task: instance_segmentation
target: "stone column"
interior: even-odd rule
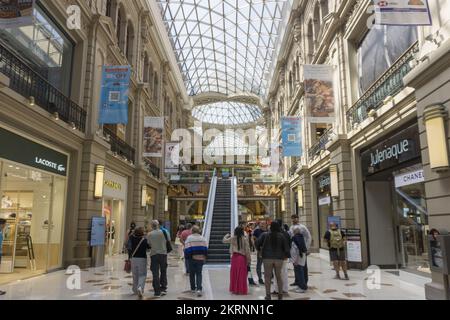
[[[423,120],[424,109],[429,106],[435,104],[440,104],[445,106],[447,114],[450,109],[450,101],[449,97],[450,87],[450,35],[446,41],[429,53],[418,66],[407,75],[404,80],[407,85],[416,89],[417,111],[422,152],[422,161],[424,169],[425,180],[426,201],[430,228],[443,229],[450,231],[450,171],[442,172],[436,172],[431,169],[429,155],[429,143],[425,126]],[[425,285],[425,290],[427,299],[446,300],[450,300],[449,277],[437,272],[432,272],[432,282]],[[450,121],[448,116],[446,121],[447,139],[447,147],[450,148]]]
[[[338,171],[338,176],[339,198],[333,200],[333,205],[334,215],[341,217],[342,227],[345,228],[355,228],[355,215],[353,197],[352,178],[351,161],[350,144],[345,135],[340,135],[338,138],[332,141],[327,148],[330,152],[330,165],[337,165]]]

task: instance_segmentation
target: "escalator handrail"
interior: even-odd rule
[[[239,222],[238,204],[237,183],[237,177],[232,177],[231,186],[231,226],[230,234],[233,234],[236,227],[238,226]]]
[[[214,171],[214,175],[211,181],[211,184],[208,197],[207,206],[205,214],[205,221],[202,235],[206,238],[207,243],[209,243],[210,237],[210,233],[212,221],[212,218],[214,206],[216,191],[217,181],[217,177]]]

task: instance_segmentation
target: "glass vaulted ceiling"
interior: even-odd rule
[[[242,124],[253,123],[260,119],[262,115],[260,108],[258,106],[235,102],[220,102],[212,104],[201,105],[194,108],[192,112],[193,117],[205,123],[211,124],[228,125],[238,125]]]
[[[267,84],[267,76],[269,72],[277,43],[279,27],[282,21],[282,12],[287,0],[157,0],[159,4],[183,75],[188,94],[192,96],[202,93],[215,92],[226,94],[252,93],[262,97],[266,94]]]

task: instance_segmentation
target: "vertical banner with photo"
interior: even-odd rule
[[[178,143],[166,143],[165,152],[165,172],[168,173],[177,173],[179,172],[180,160],[180,155],[179,157],[180,149],[180,144]]]
[[[164,121],[164,117],[144,117],[144,133],[143,137],[144,147],[143,157],[163,157],[163,141]]]
[[[304,73],[305,99],[308,121],[314,123],[334,123],[335,119],[335,105],[336,103],[334,87],[334,70],[332,65],[303,65]]]
[[[428,25],[432,25],[432,21],[429,7],[428,0],[398,0],[394,1],[374,0],[375,20],[375,24],[380,25],[419,26]]]
[[[35,0],[0,0],[0,28],[3,29],[13,28],[17,28],[33,24],[33,11]]]
[[[100,105],[99,124],[128,124],[128,119],[129,87],[131,72],[131,66],[103,66],[101,89]]]
[[[282,117],[282,132],[283,154],[284,157],[302,157],[302,148],[301,125],[301,117]]]

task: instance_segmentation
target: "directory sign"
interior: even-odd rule
[[[92,219],[91,232],[91,237],[90,244],[92,247],[105,245],[105,237],[106,219],[103,217],[93,217]]]

